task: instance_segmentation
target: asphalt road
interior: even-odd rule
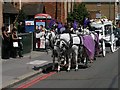
[[[13,87],[14,88],[46,88],[118,88],[118,76],[119,78],[118,71],[118,60],[120,60],[119,56],[120,54],[120,48],[119,50],[113,53],[109,52],[106,56],[107,57],[97,57],[97,60],[92,63],[88,65],[91,67],[84,69],[86,68],[81,68],[80,66],[78,71],[74,71],[74,69],[71,70],[73,71],[68,72],[64,71],[64,70],[58,73],[57,72],[45,73],[42,74],[31,79]],[[40,78],[41,77],[43,78]]]

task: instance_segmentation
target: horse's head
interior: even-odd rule
[[[55,50],[59,48],[60,48],[60,38],[58,38],[56,37],[54,41],[54,48]]]
[[[48,31],[46,31],[45,36],[46,39],[49,39],[49,35],[52,34]]]
[[[55,40],[54,46],[54,50],[55,50],[61,55],[63,55],[66,51],[68,48],[67,42],[65,40],[58,38]]]

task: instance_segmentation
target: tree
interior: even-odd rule
[[[15,25],[18,29],[18,27],[19,22],[24,22],[27,18],[27,16],[24,12],[22,8],[19,12],[19,13],[16,18],[14,22],[14,27]]]
[[[17,20],[19,22],[23,21],[22,22],[26,19],[27,19],[27,16],[22,9],[19,11],[18,17]]]
[[[89,15],[87,10],[85,6],[85,3],[81,3],[78,5],[77,6],[75,2],[73,9],[73,12],[68,13],[68,19],[67,17],[68,22],[74,22],[72,21],[77,20],[78,23],[83,24],[84,18],[87,17],[89,16],[87,15]]]

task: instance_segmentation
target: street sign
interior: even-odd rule
[[[25,32],[34,32],[34,21],[29,21],[31,20],[27,21],[29,20],[25,21]]]
[[[34,25],[34,21],[25,21],[25,25],[27,26]]]

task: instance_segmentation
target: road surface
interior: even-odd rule
[[[64,70],[63,70],[60,72],[59,73],[55,72],[43,73],[39,75],[24,82],[20,83],[20,84],[13,87],[11,88],[118,88],[118,62],[120,53],[120,49],[113,53],[110,53],[112,52],[107,53],[106,57],[97,57],[97,60],[92,63],[89,64],[90,67],[89,68],[85,68],[79,67],[79,70],[75,72],[73,68],[72,71],[68,72],[67,72]]]

